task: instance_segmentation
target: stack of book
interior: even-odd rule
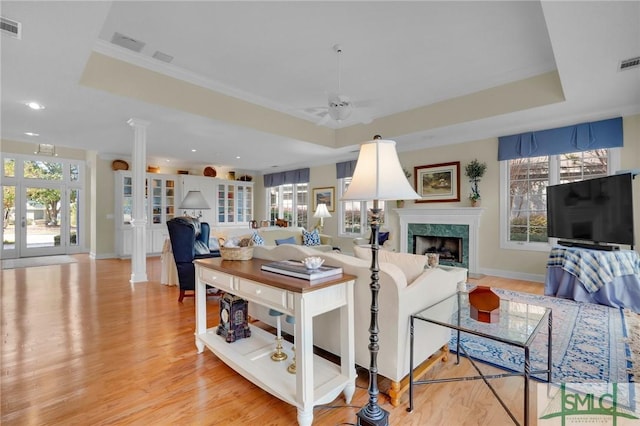
[[[262,270],[266,271],[303,279],[310,281],[314,281],[324,279],[335,278],[343,273],[342,267],[322,266],[315,269],[308,269],[301,261],[287,260],[285,261],[277,261],[265,264],[261,266]]]

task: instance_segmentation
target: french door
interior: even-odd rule
[[[62,159],[51,162],[24,160],[19,159],[15,164],[18,173],[6,177],[7,168],[5,159],[5,173],[2,186],[3,199],[2,236],[2,258],[15,258],[72,253],[80,251],[80,219],[82,192],[79,186],[68,182],[69,174],[62,171],[69,169]],[[24,164],[24,171],[17,169]]]

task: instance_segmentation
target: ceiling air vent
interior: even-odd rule
[[[640,57],[634,57],[636,58],[625,59],[627,60],[622,60],[620,63],[619,69],[620,71],[629,69],[634,68],[640,66]]]
[[[140,52],[145,45],[145,43],[132,38],[117,32],[115,32],[111,40],[112,43],[128,49],[136,52]]]
[[[173,56],[169,55],[159,51],[157,51],[151,56],[156,59],[164,62],[169,63],[173,60]]]
[[[0,17],[0,31],[4,34],[17,39],[21,39],[21,23],[9,19],[4,17]]]

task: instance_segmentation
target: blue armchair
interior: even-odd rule
[[[201,223],[198,219],[187,217],[177,217],[167,221],[167,225],[173,254],[177,269],[180,292],[178,301],[182,302],[184,297],[188,296],[192,297],[196,294],[185,294],[186,291],[195,291],[195,268],[193,261],[197,259],[216,257],[220,257],[219,250],[210,251],[208,243],[210,232],[210,228],[209,224],[205,222]]]

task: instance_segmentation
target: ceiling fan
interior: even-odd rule
[[[343,51],[341,44],[335,44],[333,49],[337,56],[337,93],[330,93],[328,97],[327,107],[322,109],[326,109],[321,120],[316,123],[318,125],[323,125],[327,123],[332,119],[339,123],[351,117],[354,109],[354,104],[348,96],[341,94],[341,78],[340,57]],[[370,119],[365,119],[361,122],[367,123],[373,121]]]

